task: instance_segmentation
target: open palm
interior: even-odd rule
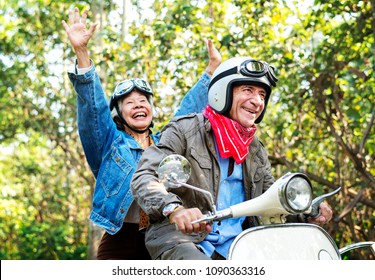
[[[72,46],[74,49],[82,47],[87,47],[88,43],[92,36],[97,24],[91,25],[89,29],[86,29],[86,22],[88,11],[86,10],[83,12],[82,17],[80,17],[78,8],[75,8],[74,11],[69,11],[69,26],[63,19],[62,23],[66,31]]]

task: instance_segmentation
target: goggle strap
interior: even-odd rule
[[[225,77],[230,75],[238,73],[237,72],[237,67],[236,67],[229,69],[223,72],[218,75],[213,79],[211,81],[209,85],[208,90],[219,80]]]

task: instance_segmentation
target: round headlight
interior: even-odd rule
[[[309,181],[305,178],[300,176],[296,176],[292,178],[289,181],[286,186],[285,193],[287,203],[293,211],[298,212],[304,212],[310,206],[312,199],[312,194],[311,185]]]

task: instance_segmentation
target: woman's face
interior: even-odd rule
[[[137,130],[143,130],[147,129],[150,125],[153,118],[152,113],[152,109],[151,105],[145,95],[136,90],[127,95],[123,98],[122,103],[121,110],[123,118],[129,126],[129,127],[133,128]]]
[[[233,100],[230,112],[229,111],[230,118],[236,121],[244,127],[248,128],[253,126],[256,120],[261,114],[264,109],[265,104],[266,92],[262,87],[253,85],[238,85],[233,87]]]

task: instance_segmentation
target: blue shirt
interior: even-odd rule
[[[242,169],[242,165],[234,163],[234,168],[232,174],[228,177],[229,158],[221,158],[219,152],[217,151],[220,170],[220,184],[217,202],[217,210],[221,210],[242,202],[245,201],[245,195],[243,183]],[[224,220],[218,223],[218,222],[213,223],[212,230],[206,238],[198,246],[203,250],[206,255],[211,256],[215,250],[224,257],[227,258],[230,246],[237,235],[243,231],[242,224],[247,217],[240,217],[238,218],[233,218]]]

